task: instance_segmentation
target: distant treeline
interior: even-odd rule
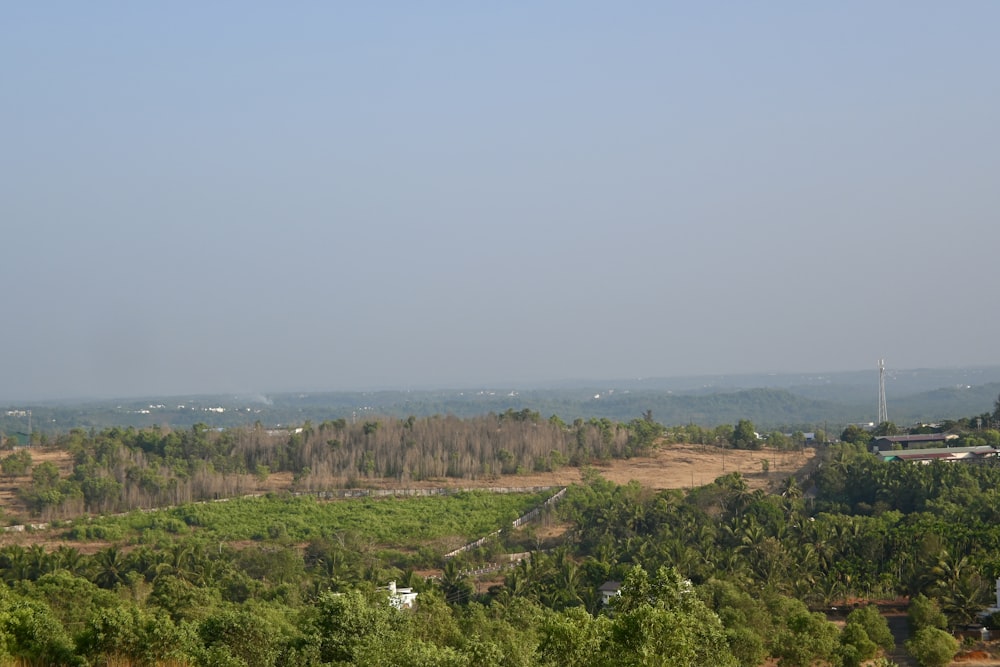
[[[194,399],[153,399],[68,405],[47,404],[32,406],[34,431],[59,432],[75,427],[100,429],[116,426],[189,428],[198,423],[225,428],[253,425],[256,421],[270,427],[311,421],[317,424],[341,417],[353,422],[384,414],[393,417],[448,415],[466,418],[527,408],[545,415],[555,414],[566,420],[601,418],[626,422],[650,410],[661,423],[718,426],[746,418],[768,431],[811,431],[823,423],[836,432],[850,423],[874,421],[877,402],[877,384],[869,387],[835,385],[745,389],[710,387],[697,391],[671,391],[660,389],[609,390],[598,388],[557,389],[517,392],[399,391],[284,394],[239,399],[228,396],[205,396]],[[975,414],[989,409],[1000,390],[1000,383],[967,386],[963,385],[911,394],[889,393],[889,413],[898,424],[934,421],[957,414]],[[27,434],[28,422],[23,406],[0,412],[0,435]]]
[[[463,419],[453,416],[368,417],[349,421],[343,418],[281,429],[269,429],[261,424],[220,430],[199,423],[188,429],[116,427],[101,430],[76,428],[59,435],[36,434],[36,444],[67,450],[74,460],[72,474],[67,477],[51,462],[35,464],[26,448],[0,458],[0,472],[11,478],[31,474],[31,484],[21,489],[21,497],[32,515],[53,518],[91,512],[115,512],[260,492],[272,473],[292,473],[292,490],[307,492],[368,487],[386,479],[403,486],[434,479],[499,480],[504,475],[540,472],[645,454],[657,443],[689,443],[755,449],[766,445],[780,450],[805,446],[805,433],[765,432],[748,419],[709,428],[691,424],[667,428],[653,419],[652,411],[625,423],[604,418],[578,419],[568,424],[556,415],[546,418],[536,411],[524,408]],[[957,444],[997,444],[1000,434],[989,427],[1000,420],[1000,400],[996,412],[944,422],[939,428],[962,434]],[[865,445],[872,436],[902,432],[888,421],[870,432],[853,425],[840,432],[840,439]],[[813,432],[817,443],[837,438],[818,429]],[[18,444],[7,438],[5,446]]]

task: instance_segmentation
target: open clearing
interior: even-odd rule
[[[808,448],[798,451],[757,450],[728,450],[706,445],[677,444],[661,446],[648,456],[596,462],[591,467],[608,480],[618,484],[626,484],[632,481],[653,489],[680,489],[704,485],[727,473],[739,472],[746,478],[751,489],[765,488],[782,480],[791,474],[804,472],[815,459],[816,449]],[[470,488],[564,486],[582,481],[583,469],[567,466],[552,472],[541,472],[480,479],[440,478],[402,483],[392,479],[365,480],[364,486],[371,488]],[[28,486],[31,481],[30,475],[0,478],[0,507],[9,514],[22,515],[24,508],[17,498],[17,489]],[[31,448],[33,465],[48,461],[57,465],[62,476],[68,476],[72,470],[72,458],[67,451]],[[292,473],[272,473],[264,482],[255,482],[257,492],[276,492],[293,490]],[[765,464],[770,471],[763,472]]]
[[[804,472],[815,459],[816,450],[811,448],[798,451],[757,450],[728,450],[706,445],[677,444],[662,446],[648,456],[594,463],[592,467],[605,478],[617,484],[626,484],[634,480],[643,486],[655,489],[681,489],[704,485],[727,473],[741,472],[752,489],[767,488],[794,473]],[[557,471],[504,476],[499,478],[474,480],[442,478],[404,484],[409,488],[463,488],[565,486],[582,481],[583,469],[565,466]],[[384,482],[375,481],[372,486],[378,488],[392,488],[399,485],[391,481]],[[763,473],[763,461],[767,461],[769,472]]]
[[[682,489],[707,484],[726,473],[741,472],[752,489],[767,489],[793,474],[803,475],[816,461],[816,450],[807,448],[801,451],[749,450],[728,450],[702,445],[663,445],[648,456],[594,463],[591,467],[609,481],[622,485],[634,481],[645,487],[656,489]],[[584,470],[573,467],[565,467],[555,471],[476,480],[444,478],[402,483],[391,480],[369,480],[366,486],[373,488],[479,488],[502,487],[510,488],[567,486],[582,481]],[[0,479],[0,507],[8,519],[25,516],[24,507],[17,497],[17,489],[30,484],[30,476]],[[52,549],[62,541],[52,539],[48,531],[0,533],[0,544],[42,544]],[[72,460],[67,451],[32,449],[33,464],[50,461],[58,466],[63,476],[68,476],[72,469]],[[278,492],[292,489],[292,473],[275,473],[257,487],[257,492]],[[82,552],[91,552],[105,545],[101,541],[87,544],[74,543]],[[770,471],[763,472],[764,460]]]
[[[594,462],[591,467],[606,479],[617,484],[628,484],[631,480],[651,489],[684,489],[704,485],[727,473],[738,472],[745,477],[750,487],[756,489],[766,488],[793,474],[801,476],[816,463],[816,449],[796,451],[722,449],[705,445],[662,445],[650,455],[617,460]],[[567,486],[582,481],[585,469],[566,466],[555,471],[468,480],[446,477],[401,483],[394,480],[366,480],[365,486],[382,489],[401,488],[465,488]],[[0,478],[0,509],[8,518],[25,516],[25,507],[17,496],[17,490],[32,484],[30,475]],[[33,465],[48,461],[57,465],[64,478],[72,472],[73,462],[68,451],[32,448],[31,455]],[[255,482],[256,492],[293,491],[292,473],[285,472],[270,474],[265,482]]]

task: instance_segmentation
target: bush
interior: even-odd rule
[[[906,649],[917,661],[921,667],[944,667],[949,664],[957,652],[959,647],[958,641],[946,631],[933,627],[924,627],[916,632],[914,636],[905,643]]]

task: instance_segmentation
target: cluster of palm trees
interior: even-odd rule
[[[846,452],[834,452],[817,474],[821,481],[785,479],[774,493],[751,491],[737,473],[685,495],[670,491],[654,493],[634,485],[618,487],[594,479],[586,488],[572,489],[563,504],[564,515],[575,521],[576,554],[605,562],[613,574],[637,563],[649,571],[668,564],[696,582],[722,577],[746,590],[767,589],[799,598],[817,609],[850,599],[886,599],[923,592],[937,599],[954,623],[970,618],[989,601],[989,581],[997,574],[995,554],[1000,547],[1000,530],[979,519],[955,521],[952,484],[962,482],[960,489],[980,489],[1000,478],[1000,468],[967,468],[963,466],[901,466],[880,461],[848,448]],[[967,500],[1000,512],[997,494],[990,488]],[[851,490],[828,485],[831,468],[849,477]],[[873,512],[864,498],[883,498],[881,512]],[[916,506],[912,480],[922,480],[924,490]],[[897,506],[920,507],[923,511],[902,512]],[[857,485],[869,485],[873,488],[858,490]],[[869,513],[858,513],[857,505]]]
[[[128,583],[138,577],[150,582],[163,575],[172,575],[194,584],[203,584],[219,574],[219,568],[225,561],[219,553],[214,555],[205,546],[186,542],[178,542],[164,549],[154,549],[144,545],[128,551],[116,545],[106,547],[91,555],[85,555],[75,548],[64,545],[50,551],[40,544],[31,546],[9,545],[0,548],[0,578],[9,585],[22,581],[36,581],[45,575],[61,572],[88,579],[100,587],[109,590]],[[232,554],[226,549],[226,556],[231,558]]]

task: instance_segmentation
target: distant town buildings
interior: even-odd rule
[[[932,461],[938,461],[953,462],[957,461],[974,462],[980,462],[997,457],[999,451],[989,446],[976,446],[974,447],[957,447],[951,448],[945,447],[922,449],[894,450],[879,450],[875,453],[885,461],[904,461],[922,463],[926,464]]]
[[[899,435],[891,436],[882,436],[874,439],[873,445],[877,446],[879,450],[884,450],[893,449],[896,444],[905,449],[909,449],[911,445],[928,446],[937,443],[945,445],[950,441],[957,440],[959,436],[953,434],[938,433],[934,434]]]

